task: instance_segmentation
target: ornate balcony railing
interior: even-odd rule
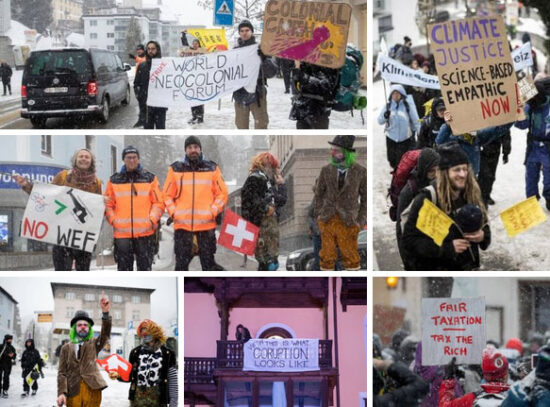
[[[186,384],[205,384],[214,383],[213,376],[213,372],[216,367],[217,362],[216,358],[185,357],[184,362],[184,380]]]

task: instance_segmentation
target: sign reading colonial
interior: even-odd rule
[[[480,364],[483,350],[486,344],[485,298],[481,297],[474,298],[422,298],[422,366],[447,365],[455,357],[457,364]]]
[[[98,239],[105,209],[102,195],[95,194],[64,186],[35,183],[29,198],[23,217],[21,228],[22,237],[93,253],[94,247]]]
[[[291,372],[314,371],[319,369],[319,343],[318,339],[251,339],[244,344],[244,357],[243,370],[248,371]]]

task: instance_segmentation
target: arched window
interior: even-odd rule
[[[270,338],[275,339],[281,339],[296,338],[296,334],[291,327],[285,324],[281,323],[272,323],[262,326],[258,331],[256,335],[256,339],[266,339]]]

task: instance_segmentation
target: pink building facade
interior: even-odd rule
[[[224,407],[285,407],[366,406],[366,278],[189,278],[185,279],[184,312],[185,403],[190,406],[213,405]],[[243,349],[245,341],[236,339],[237,325],[246,326],[252,339],[319,339],[319,368],[313,371],[297,372],[243,371]]]

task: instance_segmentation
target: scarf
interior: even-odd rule
[[[74,167],[68,172],[68,177],[67,182],[72,185],[78,189],[85,190],[90,189],[91,186],[96,183],[96,173],[88,170],[84,170]]]

